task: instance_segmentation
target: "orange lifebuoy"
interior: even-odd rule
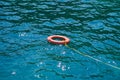
[[[69,38],[68,38],[64,36],[56,35],[52,35],[54,36],[50,36],[47,38],[48,42],[55,44],[66,44],[70,42]],[[60,41],[58,40],[53,40],[56,39],[62,39]]]

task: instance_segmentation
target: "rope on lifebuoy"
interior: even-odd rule
[[[91,59],[95,61],[103,64],[111,67],[115,69],[120,70],[120,67],[110,64],[99,59],[93,57],[87,54],[83,53],[79,51],[74,48],[71,47],[66,44],[65,45],[66,47],[76,52],[77,53],[81,54],[82,55]]]
[[[68,44],[70,41],[70,39],[64,36],[58,35],[54,35],[50,36],[47,38],[48,42],[55,44]],[[53,40],[55,39],[62,39],[60,40]]]

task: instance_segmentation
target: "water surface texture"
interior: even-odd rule
[[[54,45],[47,42],[47,37],[54,34],[67,36],[72,40],[68,45],[84,53],[101,60],[112,65],[120,67],[120,0],[0,0],[0,80],[120,80],[120,70],[118,70],[103,64],[95,61],[79,54],[68,48],[63,45]]]

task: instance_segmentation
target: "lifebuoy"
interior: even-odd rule
[[[48,42],[55,44],[68,44],[70,41],[70,39],[64,36],[57,35],[54,35],[50,36],[47,38]],[[62,39],[60,40],[53,40],[55,39]]]

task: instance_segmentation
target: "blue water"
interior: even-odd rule
[[[115,69],[106,65],[95,61],[79,54],[68,48],[63,45],[54,45],[47,42],[47,37],[54,34],[66,36],[71,40],[68,45],[74,48],[83,53],[87,54],[104,62],[120,67],[120,0],[0,0],[0,80],[119,80],[120,76],[120,70]]]

